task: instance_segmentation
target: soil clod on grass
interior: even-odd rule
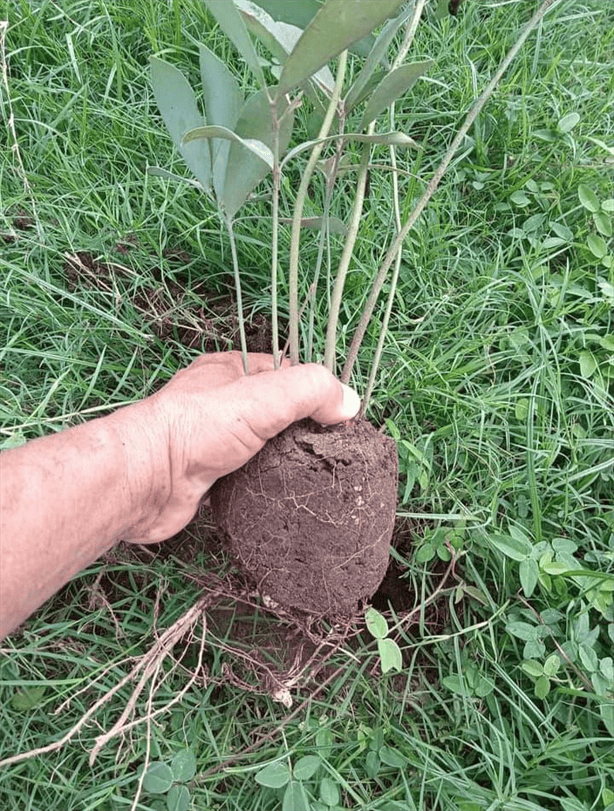
[[[375,593],[387,570],[390,542],[394,528],[397,494],[398,461],[395,443],[380,433],[366,419],[329,428],[308,420],[303,420],[294,424],[272,440],[243,468],[217,482],[211,493],[211,505],[214,517],[227,536],[231,550],[244,572],[262,593],[285,608],[335,619],[351,617],[359,608],[361,603]]]

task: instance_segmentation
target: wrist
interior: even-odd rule
[[[166,439],[158,424],[153,406],[149,399],[124,407],[104,419],[114,435],[121,458],[120,475],[122,479],[121,486],[127,497],[128,514],[126,518],[126,529],[122,541],[149,542],[163,539],[158,536],[160,530],[157,526],[170,498],[171,488],[171,474],[168,448]]]

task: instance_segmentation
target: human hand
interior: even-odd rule
[[[250,376],[244,376],[240,352],[205,354],[179,372],[158,392],[135,406],[142,416],[141,424],[146,426],[147,440],[156,456],[151,466],[152,479],[148,488],[152,502],[145,511],[145,518],[135,525],[128,540],[143,543],[160,541],[170,537],[184,527],[194,515],[203,496],[217,479],[239,468],[261,449],[267,441],[295,421],[309,416],[322,423],[333,424],[350,419],[358,413],[361,401],[353,390],[341,384],[324,367],[313,364],[293,366],[285,364],[282,369],[273,371],[273,356],[253,353],[248,355]]]

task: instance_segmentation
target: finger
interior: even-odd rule
[[[360,399],[357,393],[349,387],[342,384],[322,366],[314,364],[305,364],[241,379],[231,385],[237,398],[233,398],[237,416],[248,423],[251,429],[263,440],[271,438],[293,422],[308,417],[325,424],[334,424],[352,419],[360,410]]]
[[[233,370],[239,376],[244,375],[242,353],[238,351],[229,351],[225,352],[202,354],[193,361],[188,368],[192,367],[223,366]],[[275,367],[274,362],[273,355],[265,353],[248,353],[248,369],[250,375],[274,370]],[[290,366],[290,360],[284,359],[281,364],[282,368]]]

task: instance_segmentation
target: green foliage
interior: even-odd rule
[[[163,761],[154,761],[150,763],[143,777],[143,790],[150,794],[165,796],[165,806],[167,811],[188,811],[191,806],[191,796],[188,784],[192,781],[196,772],[196,758],[192,748],[186,748],[177,752],[171,760],[170,765]]]
[[[384,616],[370,605],[365,612],[365,621],[368,629],[371,634],[377,641],[378,651],[382,673],[386,673],[392,669],[399,673],[402,669],[403,665],[402,660],[402,654],[397,642],[388,636],[389,630],[387,622]]]

